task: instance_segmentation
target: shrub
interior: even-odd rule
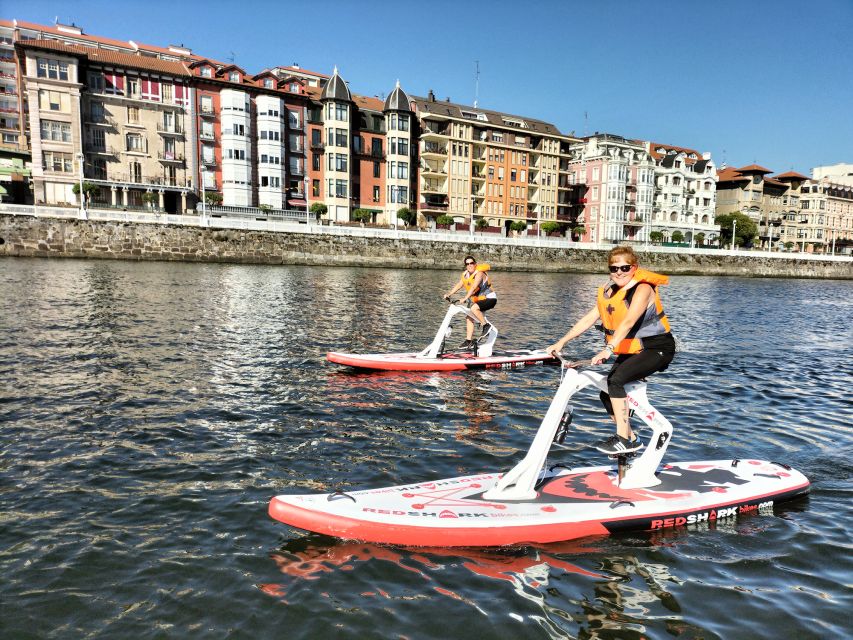
[[[475,227],[478,229],[484,229],[488,227],[489,225],[488,221],[484,218],[481,217],[476,220]]]
[[[352,213],[352,220],[363,223],[371,221],[371,211],[361,208],[357,208]]]
[[[684,236],[682,232],[679,230],[674,230],[671,236],[672,242],[676,243],[680,243],[684,240]]]
[[[451,225],[455,223],[453,217],[445,214],[441,214],[436,219],[436,224],[441,225]]]
[[[257,208],[264,212],[269,212],[273,210],[273,209],[272,205],[266,204],[260,204]]]
[[[546,221],[540,225],[541,229],[544,233],[549,234],[560,231],[561,226],[558,222],[552,221]]]
[[[219,205],[223,202],[223,197],[220,193],[207,191],[205,193],[205,201],[207,205]]]
[[[309,211],[314,214],[318,216],[322,216],[326,214],[328,210],[327,206],[320,202],[315,202],[310,206]]]
[[[585,227],[582,225],[577,225],[579,226],[575,226],[572,230],[573,235],[577,237],[582,237],[585,232]]]
[[[663,232],[657,231],[653,231],[649,233],[649,238],[652,243],[659,243],[663,242],[664,236]]]
[[[510,228],[512,231],[519,232],[526,230],[527,225],[526,221],[520,220],[515,220],[510,224]]]
[[[705,234],[702,232],[698,233],[697,233],[695,237],[695,241],[696,245],[704,245],[705,241]]]
[[[397,214],[397,218],[402,221],[405,226],[409,226],[415,223],[418,215],[407,207],[403,207],[398,210]]]

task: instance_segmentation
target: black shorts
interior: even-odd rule
[[[495,307],[497,302],[497,298],[487,298],[476,303],[481,311],[484,312],[491,309]]]

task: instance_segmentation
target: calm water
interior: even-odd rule
[[[396,270],[232,266],[6,259],[0,262],[0,508],[0,638],[326,637],[485,638],[840,638],[851,634],[851,471],[853,282],[677,277],[665,291],[665,305],[684,348],[668,372],[653,377],[649,395],[676,427],[669,460],[753,457],[788,462],[813,481],[812,496],[768,514],[706,527],[504,550],[402,549],[339,541],[290,529],[267,518],[266,505],[273,494],[399,483],[510,468],[526,448],[558,383],[558,368],[458,374],[354,374],[324,363],[326,350],[401,350],[425,347],[445,310],[440,298],[457,273]],[[501,302],[491,315],[506,347],[546,347],[591,305],[600,276],[494,273]],[[587,445],[613,429],[591,395],[577,410],[569,450],[551,455],[572,465],[604,463]],[[595,336],[574,343],[571,356],[591,356]]]

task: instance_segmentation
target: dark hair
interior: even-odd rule
[[[468,262],[469,259],[475,263],[477,262],[475,258],[473,256],[469,255],[464,258],[463,262]]]

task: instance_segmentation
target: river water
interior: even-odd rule
[[[851,634],[851,445],[853,362],[850,350],[853,282],[680,277],[664,290],[664,302],[682,348],[669,370],[650,379],[649,396],[676,426],[669,461],[751,457],[785,462],[804,472],[813,482],[811,496],[768,513],[706,526],[499,550],[408,549],[344,542],[291,529],[268,518],[266,506],[272,495],[395,484],[506,469],[522,456],[560,380],[557,367],[452,374],[356,374],[324,362],[326,350],[385,351],[421,348],[429,342],[446,309],[440,298],[459,274],[443,271],[6,259],[0,262],[0,508],[0,638],[320,638],[840,638]],[[491,314],[505,348],[546,347],[591,305],[602,275],[495,273],[500,303]],[[577,406],[568,450],[551,456],[573,466],[605,462],[588,444],[613,431],[594,396]],[[600,338],[590,335],[570,344],[570,357],[589,357]]]

